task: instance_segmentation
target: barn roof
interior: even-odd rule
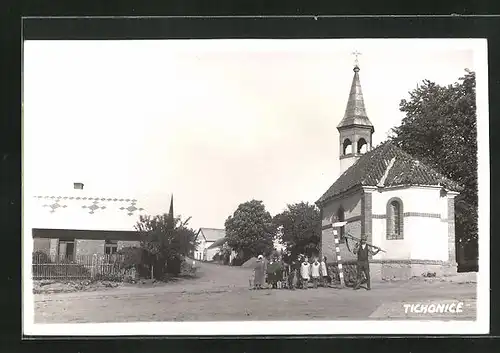
[[[134,198],[103,196],[91,195],[82,191],[77,193],[71,193],[67,195],[37,195],[27,198],[26,211],[30,212],[26,218],[28,222],[28,227],[36,228],[49,229],[101,230],[106,231],[133,231],[140,215],[145,215],[152,211],[150,207],[146,206],[145,202]]]
[[[206,228],[200,228],[198,234],[199,236],[200,232],[204,237],[206,241],[216,241],[225,237],[226,234],[224,229]]]
[[[417,160],[392,143],[387,141],[360,157],[358,161],[345,171],[321,197],[316,204],[323,204],[330,199],[357,186],[389,187],[394,186],[442,186],[451,191],[461,191],[462,187],[457,183],[445,177],[433,169]]]
[[[227,238],[224,237],[217,240],[208,247],[208,249],[211,249],[223,246],[227,241]]]

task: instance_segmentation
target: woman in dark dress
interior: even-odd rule
[[[265,281],[265,264],[263,260],[263,256],[259,255],[257,259],[257,261],[254,268],[254,288],[257,289],[261,289]]]

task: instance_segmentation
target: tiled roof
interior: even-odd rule
[[[204,228],[200,228],[199,232],[201,232],[207,241],[215,241],[224,238],[226,234],[224,229]]]
[[[364,100],[359,77],[359,68],[357,65],[354,69],[354,74],[351,86],[351,88],[346,108],[344,116],[338,126],[340,128],[355,125],[359,125],[368,126],[372,128],[372,133],[374,130],[372,124],[368,118],[365,107]]]
[[[134,198],[110,197],[100,197],[81,192],[75,195],[70,195],[66,196],[62,195],[37,195],[26,199],[26,206],[30,213],[30,226],[34,228],[49,229],[68,229],[91,230],[134,230],[134,227],[141,215],[145,215],[150,212],[145,209],[145,203]]]
[[[358,161],[344,172],[316,203],[321,204],[332,198],[356,186],[380,186],[382,187],[419,185],[424,186],[442,186],[451,191],[461,191],[462,187],[455,182],[445,177],[428,166],[423,164],[390,142],[386,142],[360,157]]]
[[[125,212],[130,216],[136,211],[142,211],[145,209],[136,206],[138,200],[129,198],[115,198],[75,196],[34,196],[34,198],[44,200],[42,207],[46,207],[50,208],[50,212],[53,213],[58,209],[68,207],[67,202],[73,200],[72,204],[87,210],[89,214],[93,214],[98,210],[111,209],[110,205],[115,204],[115,208]],[[82,205],[74,203],[79,201]]]

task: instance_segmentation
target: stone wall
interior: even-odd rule
[[[407,280],[413,277],[421,277],[425,274],[430,273],[435,273],[436,277],[452,275],[456,273],[456,266],[451,266],[446,262],[421,260],[403,261],[379,261],[375,260],[370,263],[370,273],[371,281],[394,280]],[[355,261],[342,262],[344,276],[347,286],[357,279],[357,270]],[[334,273],[334,282],[340,283],[340,279],[338,275],[338,263],[328,263],[330,273]]]
[[[451,267],[455,268],[455,272],[457,269],[456,243],[455,234],[455,213],[454,196],[448,198],[448,261]]]

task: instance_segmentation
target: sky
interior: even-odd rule
[[[302,201],[315,202],[337,178],[339,170],[337,125],[343,117],[353,76],[354,50],[359,51],[360,78],[368,116],[375,128],[373,146],[385,141],[391,128],[399,125],[403,117],[398,105],[425,78],[440,84],[453,84],[469,69],[475,70],[475,54],[466,41],[442,40],[319,40],[201,40],[113,41],[28,41],[24,42],[23,121],[23,167],[25,195],[48,195],[70,193],[74,182],[83,182],[87,190],[104,197],[114,195],[147,200],[153,214],[167,212],[173,192],[176,213],[191,218],[190,226],[220,228],[240,203],[254,199],[262,200],[272,216],[280,212],[289,204]]]

